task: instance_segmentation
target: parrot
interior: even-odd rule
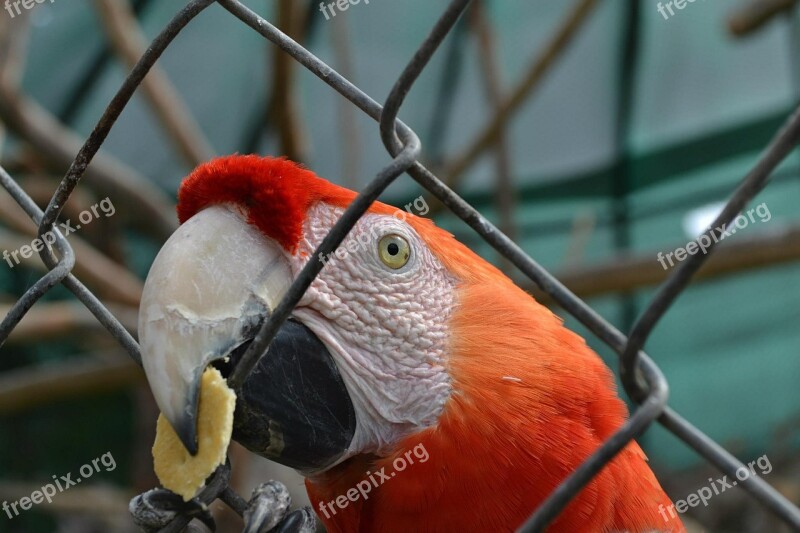
[[[139,333],[145,374],[158,406],[189,452],[195,454],[199,381],[209,364],[228,376],[307,261],[322,261],[324,266],[237,392],[232,437],[252,452],[297,470],[303,477],[314,511],[329,532],[512,531],[518,528],[568,476],[626,421],[627,409],[617,392],[611,371],[581,336],[566,328],[561,319],[496,268],[428,218],[375,201],[330,257],[315,257],[316,248],[357,194],[317,176],[313,171],[286,158],[236,154],[202,163],[180,183],[176,213],[181,225],[160,250],[147,277],[140,308]],[[686,531],[669,498],[659,484],[638,444],[632,440],[571,501],[547,529],[551,532]]]

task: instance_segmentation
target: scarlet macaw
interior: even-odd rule
[[[182,226],[162,250],[147,280],[140,325],[145,370],[159,407],[191,451],[194,447],[199,377],[210,362],[229,371],[306,262],[324,260],[325,265],[238,394],[233,437],[253,451],[302,472],[315,510],[330,532],[510,531],[520,526],[545,498],[622,424],[628,413],[615,391],[611,373],[581,337],[564,327],[561,320],[498,270],[430,221],[376,202],[352,230],[336,255],[318,259],[313,252],[356,194],[328,182],[289,160],[248,156],[227,156],[200,166],[180,185],[178,213]],[[587,485],[551,526],[551,531],[684,531],[679,519],[658,512],[671,504],[647,464],[641,448],[633,441]]]

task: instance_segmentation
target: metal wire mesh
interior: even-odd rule
[[[103,304],[71,273],[75,263],[75,253],[56,227],[57,218],[120,115],[152,66],[175,38],[201,11],[216,3],[285,52],[380,124],[380,138],[393,159],[361,192],[319,246],[315,254],[331,254],[378,196],[404,172],[424,187],[544,291],[620,356],[620,376],[626,392],[637,405],[627,422],[553,492],[522,527],[521,531],[542,531],[614,456],[656,421],[723,473],[732,476],[745,465],[668,406],[668,383],[656,364],[642,349],[656,325],[709,256],[702,254],[689,256],[660,287],[627,336],[615,329],[418,161],[423,146],[415,132],[397,118],[405,98],[435,52],[469,4],[469,0],[453,0],[400,75],[383,106],[285,34],[237,0],[190,0],[153,41],[126,79],[72,163],[43,213],[5,170],[0,167],[0,184],[38,225],[40,238],[52,230],[60,258],[45,247],[39,254],[49,270],[15,303],[0,325],[0,346],[23,317],[44,294],[60,283],[69,289],[140,365],[141,359],[137,342]],[[800,109],[796,110],[776,134],[750,172],[743,179],[710,229],[731,223],[747,203],[767,184],[771,174],[800,140]],[[276,332],[322,268],[323,262],[309,261],[256,337],[229,380],[232,387],[240,385],[269,345]],[[800,510],[759,477],[750,476],[738,485],[795,530],[800,530]],[[227,473],[223,471],[200,497],[205,500],[222,499],[241,514],[244,502],[227,487]],[[190,516],[179,516],[163,531],[178,531],[192,520]]]

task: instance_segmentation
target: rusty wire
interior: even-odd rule
[[[664,282],[626,337],[569,290],[418,161],[423,145],[413,130],[396,118],[404,100],[426,65],[469,4],[471,0],[453,0],[397,80],[383,106],[277,28],[237,0],[192,0],[185,5],[150,45],[122,85],[73,162],[43,213],[4,169],[0,168],[0,184],[39,226],[39,237],[53,230],[59,258],[45,247],[39,254],[49,269],[14,305],[0,324],[0,347],[17,324],[42,296],[59,283],[68,288],[140,365],[139,345],[107,308],[71,273],[75,263],[74,251],[55,226],[60,213],[120,115],[157,60],[176,37],[201,12],[215,2],[267,39],[380,124],[381,139],[393,159],[358,195],[316,250],[315,254],[330,254],[339,246],[351,228],[388,185],[405,172],[425,188],[553,299],[620,355],[620,375],[627,394],[638,405],[627,422],[553,492],[522,527],[521,531],[542,531],[612,458],[656,421],[725,474],[732,476],[745,465],[667,406],[668,383],[656,364],[642,349],[656,325],[709,256],[698,254],[690,257]],[[773,171],[800,141],[800,108],[776,134],[755,165],[733,193],[711,228],[730,223],[767,183]],[[309,261],[257,335],[228,382],[236,389],[264,354],[277,331],[323,266],[321,262]],[[800,531],[800,510],[763,480],[755,475],[742,481],[740,486],[792,528]],[[227,486],[227,465],[215,473],[214,492],[204,496],[210,502],[217,497],[242,514],[242,499]],[[164,531],[178,531],[193,518],[179,515]]]

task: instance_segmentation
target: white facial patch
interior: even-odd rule
[[[444,357],[448,341],[448,323],[454,309],[456,280],[443,266],[413,229],[403,221],[405,213],[399,210],[396,216],[367,214],[356,224],[335,254],[323,259],[326,265],[293,312],[327,347],[334,359],[349,391],[357,416],[357,429],[349,450],[341,460],[360,453],[386,454],[400,438],[435,424],[451,392],[451,380],[446,370]],[[320,202],[309,211],[304,229],[304,239],[292,261],[295,276],[308,260],[321,260],[312,253],[344,211]],[[384,263],[379,253],[379,241],[387,235],[398,235],[410,244],[409,262],[395,270]]]

